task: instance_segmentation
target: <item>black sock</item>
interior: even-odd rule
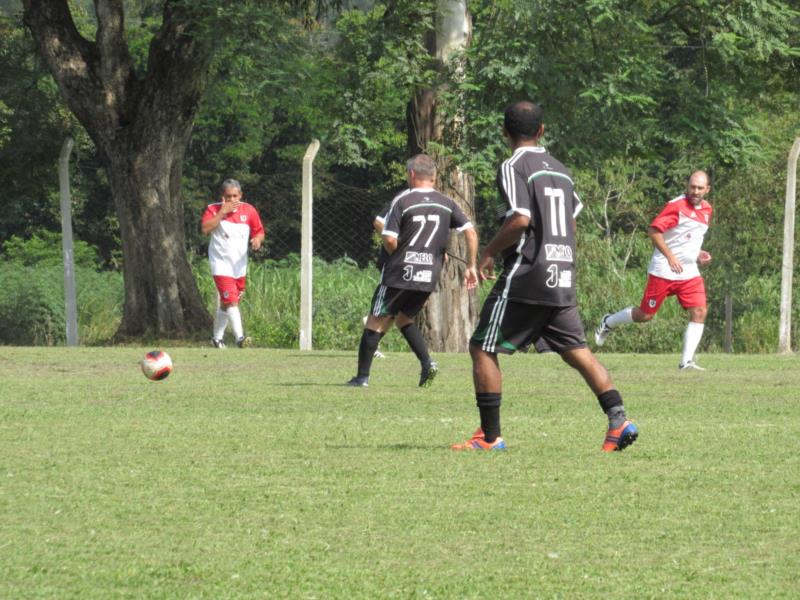
[[[376,350],[383,335],[382,333],[364,328],[359,346],[358,359],[358,368],[357,377],[368,377],[370,373],[372,361]]]
[[[422,365],[426,365],[431,362],[426,343],[420,329],[416,325],[414,322],[402,327],[401,332],[408,344],[419,360]]]
[[[621,395],[616,389],[611,389],[597,396],[599,402],[602,409],[609,419],[609,427],[614,429],[620,426],[624,423],[626,416]]]
[[[484,434],[484,438],[487,443],[492,443],[501,435],[500,420],[501,393],[476,393],[476,399],[480,414],[481,426]]]

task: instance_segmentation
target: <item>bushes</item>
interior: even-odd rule
[[[64,287],[60,234],[42,232],[27,240],[13,237],[6,241],[3,258],[0,262],[0,344],[13,345],[55,345],[64,343],[66,337]],[[76,241],[74,245],[76,292],[78,308],[78,335],[81,344],[88,345],[105,342],[113,335],[121,319],[123,286],[121,274],[113,272],[97,272],[94,267],[98,264],[96,252],[84,242]]]
[[[7,345],[56,345],[65,343],[65,308],[63,278],[63,268],[56,266],[26,266],[10,261],[0,261],[0,343]],[[115,332],[121,318],[122,296],[123,291],[121,274],[97,271],[85,267],[75,269],[78,310],[78,336],[81,344],[90,345],[107,341]]]
[[[313,343],[315,349],[327,349],[352,350],[357,348],[363,327],[362,319],[367,314],[371,297],[379,278],[378,271],[372,267],[361,269],[352,260],[345,258],[328,264],[320,259],[314,260]],[[299,346],[300,265],[298,255],[291,255],[284,259],[250,264],[248,270],[247,289],[240,305],[245,328],[258,346],[295,348]],[[216,290],[205,262],[195,268],[199,286],[210,312],[216,311]],[[381,349],[398,350],[407,348],[401,336],[391,331],[381,343]]]
[[[0,344],[27,345],[55,345],[65,343],[63,271],[60,265],[44,259],[37,264],[22,264],[21,255],[31,258],[32,253],[15,254],[14,260],[0,260]],[[348,258],[330,263],[314,260],[313,343],[317,349],[354,351],[357,347],[379,273],[373,267],[361,269]],[[579,295],[582,317],[590,335],[604,313],[638,303],[646,280],[646,265],[650,252],[649,244],[634,240],[630,248],[625,241],[598,238],[582,241],[580,250]],[[250,264],[247,291],[241,305],[246,330],[260,347],[298,348],[300,291],[298,256],[290,256],[284,260]],[[777,276],[749,277],[733,291],[733,348],[736,353],[774,352],[777,346],[780,282]],[[98,272],[89,266],[76,267],[79,331],[81,345],[104,344],[112,338],[121,320],[123,296],[122,275],[115,272]],[[653,321],[642,327],[628,327],[610,337],[603,351],[626,353],[680,352],[686,316],[674,298],[669,298]],[[709,316],[700,351],[722,351],[724,336],[724,281],[710,273],[708,278]],[[200,259],[194,267],[198,284],[209,311],[215,312],[216,291],[205,260]],[[408,349],[402,337],[394,328],[381,343],[381,349],[392,351]],[[482,298],[489,291],[488,284],[480,292]]]

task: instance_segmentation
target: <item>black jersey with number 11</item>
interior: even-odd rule
[[[398,238],[397,249],[389,256],[382,271],[381,284],[395,288],[433,292],[437,285],[451,228],[460,232],[472,227],[472,223],[452,199],[431,188],[414,188],[401,193],[393,200],[385,222],[383,235]]]
[[[500,194],[506,203],[504,217],[517,213],[530,217],[530,224],[518,243],[506,249],[503,254],[504,268],[493,290],[493,294],[500,294],[512,301],[555,306],[576,306],[575,258],[576,244],[574,232],[575,218],[582,207],[569,172],[564,165],[541,148],[524,146],[517,149],[511,157],[503,163],[498,172],[497,183]]]

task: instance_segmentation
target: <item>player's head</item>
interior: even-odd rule
[[[412,187],[421,187],[421,183],[433,184],[436,177],[436,166],[434,161],[429,155],[423,154],[417,154],[409,159],[406,164],[409,183]]]
[[[510,105],[505,109],[504,118],[504,131],[513,143],[527,142],[536,141],[543,134],[543,110],[537,105],[529,101],[519,101]]]
[[[710,190],[710,181],[708,175],[703,170],[698,170],[691,174],[687,181],[686,196],[693,204],[698,205]]]
[[[239,181],[234,179],[227,179],[220,185],[220,195],[223,202],[239,201],[242,196],[242,187]]]

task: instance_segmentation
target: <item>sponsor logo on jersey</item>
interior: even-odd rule
[[[413,277],[413,281],[418,282],[430,283],[432,280],[432,270],[421,270],[414,273]]]
[[[573,258],[572,248],[568,245],[560,244],[545,244],[546,260],[552,262],[572,262]]]
[[[410,251],[406,251],[404,262],[409,264],[426,265],[433,265],[433,254],[431,253],[418,252]]]
[[[572,288],[572,271],[568,270],[562,270],[559,274],[558,283],[558,287],[565,288]]]

